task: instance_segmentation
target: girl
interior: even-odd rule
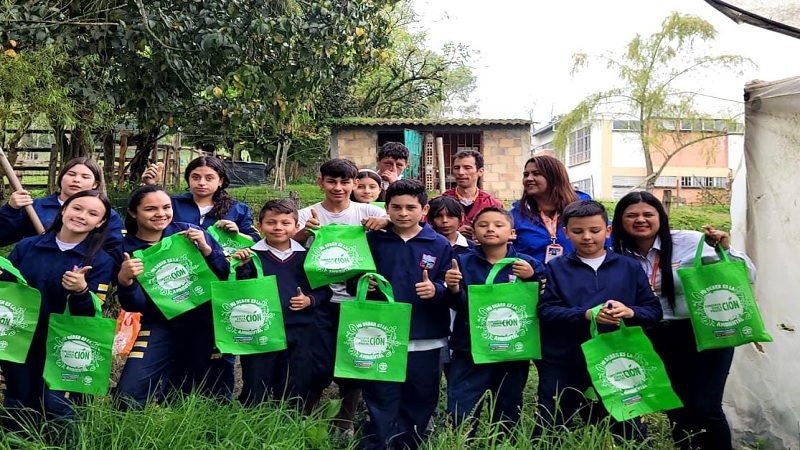
[[[381,186],[381,178],[378,173],[370,169],[360,169],[355,179],[356,186],[351,193],[350,201],[355,201],[361,203],[381,203],[381,207],[384,200],[384,192]]]
[[[26,237],[38,235],[23,207],[32,205],[46,230],[53,224],[66,200],[72,195],[82,191],[97,189],[102,178],[102,169],[95,161],[85,157],[80,157],[67,161],[60,171],[57,180],[60,191],[46,197],[33,200],[31,193],[25,190],[20,190],[12,193],[7,204],[0,208],[0,246],[6,246],[17,242]],[[117,213],[112,208],[107,225],[108,229],[107,239],[103,246],[107,250],[112,252],[119,247],[122,241],[123,222]]]
[[[220,280],[228,279],[229,264],[220,246],[202,228],[186,223],[173,222],[172,199],[161,186],[150,185],[137,188],[131,195],[127,209],[126,224],[128,232],[122,246],[124,253],[118,276],[120,305],[127,311],[142,312],[141,330],[127,361],[118,386],[118,393],[142,406],[155,395],[160,398],[165,392],[166,383],[187,393],[194,388],[229,399],[234,386],[226,380],[233,380],[233,372],[216,377],[208,376],[210,362],[220,356],[214,349],[213,326],[209,302],[168,321],[136,279],[144,272],[141,259],[130,257],[134,251],[146,248],[177,232],[192,241],[202,253],[207,264]]]
[[[709,226],[704,226],[704,233],[687,230],[670,230],[667,214],[659,200],[647,192],[632,192],[623,197],[617,205],[613,219],[613,248],[616,253],[625,254],[638,260],[651,282],[652,287],[661,300],[664,321],[647,332],[656,351],[662,358],[674,390],[684,404],[683,408],[667,411],[667,416],[674,425],[672,429],[673,437],[679,448],[709,449],[723,450],[732,448],[730,431],[722,406],[723,391],[734,353],[734,348],[714,349],[697,353],[693,329],[689,317],[687,302],[675,269],[692,266],[700,239],[707,241],[703,251],[703,262],[720,261],[714,246],[720,244],[733,259],[746,261],[752,283],[755,277],[755,267],[746,255],[731,248],[728,234]]]
[[[75,194],[66,199],[55,217],[49,230],[44,234],[23,239],[10,254],[9,259],[29,284],[41,292],[41,305],[39,319],[25,363],[0,362],[6,385],[4,404],[14,419],[21,419],[20,408],[26,408],[49,417],[68,417],[75,416],[70,404],[75,400],[66,392],[52,391],[45,386],[42,376],[44,368],[47,333],[50,313],[62,314],[68,306],[71,315],[94,316],[95,308],[90,291],[103,298],[112,274],[113,260],[102,248],[108,229],[112,210],[107,198],[97,190],[77,190]],[[6,272],[0,276],[4,281],[17,281],[10,273]]]
[[[451,244],[456,254],[466,253],[475,247],[474,242],[465,238],[458,230],[462,224],[463,208],[459,201],[451,197],[440,196],[431,200],[426,218],[428,222],[436,232],[444,236]]]

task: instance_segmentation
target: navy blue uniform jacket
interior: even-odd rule
[[[207,216],[200,223],[200,212],[196,203],[194,201],[191,192],[172,196],[173,217],[173,221],[178,222],[183,222],[197,225],[206,230],[218,220],[218,219]],[[250,236],[256,243],[261,238],[253,224],[252,215],[249,206],[236,200],[225,216],[223,220],[229,220],[236,223],[241,233]]]
[[[586,367],[580,345],[590,338],[590,322],[585,319],[586,310],[611,300],[619,301],[634,310],[634,318],[625,320],[626,325],[652,326],[659,322],[663,316],[659,300],[653,292],[645,274],[636,260],[607,251],[605,259],[596,272],[588,265],[581,261],[574,251],[567,255],[551,260],[547,266],[547,285],[538,307],[540,322],[543,360],[556,364],[580,366]],[[599,325],[597,329],[601,332],[613,331],[619,328],[611,325]]]
[[[456,312],[456,317],[453,326],[453,332],[449,342],[450,349],[469,352],[471,348],[468,305],[468,285],[485,285],[486,278],[494,265],[488,261],[480,246],[476,246],[471,252],[456,255],[459,268],[462,274],[461,287],[459,294],[453,294],[453,308]],[[546,283],[546,270],[543,264],[528,255],[518,252],[509,244],[506,257],[523,259],[531,265],[534,271],[533,277],[521,281],[528,282],[540,282],[540,296]],[[512,265],[506,265],[496,276],[493,283],[509,283],[513,278]]]

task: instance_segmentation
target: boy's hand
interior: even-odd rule
[[[133,258],[126,252],[118,274],[118,280],[120,285],[126,287],[131,285],[134,279],[143,273],[143,264],[141,259],[137,258]]]
[[[628,319],[634,317],[634,311],[618,301],[614,300],[609,300],[601,309],[597,315],[596,319],[598,324],[619,325],[621,319]],[[591,310],[587,310],[586,316],[587,320],[591,320]]]
[[[374,292],[377,288],[378,286],[376,281],[373,276],[369,275],[368,285],[368,289],[367,287],[368,292]]]
[[[399,178],[399,174],[394,170],[387,170],[389,169],[385,170],[380,173],[380,177],[385,181],[391,184],[392,183],[396,182]]]
[[[710,246],[715,247],[718,243],[722,246],[724,250],[728,250],[730,247],[730,238],[728,234],[724,231],[715,229],[712,225],[704,225],[703,227],[705,235],[705,240]]]
[[[465,225],[460,226],[458,230],[466,239],[471,240],[474,238],[474,234],[473,227],[465,224]]]
[[[252,258],[252,254],[250,248],[245,248],[236,251],[231,257],[240,261],[240,265],[244,265],[250,262]]]
[[[311,218],[305,222],[304,230],[310,229],[311,230],[318,230],[320,227],[320,223],[318,215],[315,209],[312,206],[311,211]]]
[[[534,276],[534,270],[530,264],[526,261],[522,260],[518,260],[513,263],[512,268],[512,273],[517,277],[523,279],[528,279]]]
[[[290,299],[290,309],[294,311],[298,311],[306,308],[311,305],[311,300],[309,296],[304,295],[300,287],[297,287],[297,291],[295,296]]]
[[[452,293],[456,293],[460,292],[460,282],[463,277],[459,269],[458,264],[456,259],[452,259],[452,268],[446,272],[445,277],[445,282],[448,288]]]
[[[388,226],[389,222],[388,216],[378,217],[374,216],[370,216],[362,220],[362,224],[366,229],[371,231],[384,229]]]
[[[427,270],[423,270],[422,278],[421,282],[415,284],[416,294],[422,299],[430,299],[434,297],[436,293],[436,289],[434,284],[429,279]]]
[[[165,167],[163,163],[157,164],[149,164],[141,176],[141,185],[154,185],[159,183],[163,178],[163,172]]]

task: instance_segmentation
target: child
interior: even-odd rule
[[[265,237],[250,248],[237,251],[232,257],[241,261],[241,265],[237,268],[237,279],[256,278],[255,267],[251,262],[253,251],[261,261],[264,276],[276,275],[282,307],[288,349],[282,351],[240,356],[243,384],[240,401],[251,406],[264,401],[270,396],[279,399],[298,401],[302,407],[308,397],[312,384],[312,349],[315,344],[312,331],[315,308],[329,301],[332,293],[327,286],[311,290],[303,266],[306,256],[306,249],[291,238],[299,229],[297,219],[298,212],[294,204],[287,200],[269,200],[261,209],[258,220],[259,229]]]
[[[385,210],[374,205],[352,202],[350,198],[358,172],[357,166],[350,160],[336,158],[323,163],[320,168],[320,176],[316,182],[326,195],[323,201],[302,209],[298,213],[300,230],[295,235],[294,239],[308,248],[314,240],[310,230],[317,230],[320,226],[329,224],[362,225],[368,229],[383,229],[390,222]],[[323,389],[330,385],[333,378],[336,342],[339,319],[339,304],[342,300],[352,298],[347,293],[344,283],[337,283],[330,286],[333,291],[332,301],[317,310],[317,330],[319,342],[313,349],[315,356],[315,385],[308,405],[313,406],[321,395]],[[354,417],[360,394],[357,383],[349,379],[336,379],[342,401],[339,415],[334,424],[348,435],[352,435]]]
[[[460,254],[468,252],[475,247],[474,241],[469,240],[458,231],[462,224],[463,208],[461,204],[454,198],[441,196],[431,200],[427,214],[427,221],[435,231],[447,238],[451,244],[455,253]]]
[[[386,142],[381,147],[377,155],[377,171],[382,180],[382,189],[385,191],[390,184],[402,178],[402,173],[409,163],[410,153],[407,147],[399,142]]]
[[[468,295],[467,290],[469,285],[483,285],[493,266],[503,258],[518,258],[522,259],[500,270],[493,282],[513,282],[517,276],[526,282],[539,282],[541,291],[544,287],[545,266],[531,257],[517,252],[509,245],[514,238],[513,217],[505,210],[492,205],[482,209],[473,219],[473,232],[480,245],[472,252],[458,255],[445,279],[449,290],[455,297],[456,319],[450,345],[453,352],[448,375],[448,400],[447,411],[453,418],[455,426],[459,426],[474,410],[476,418],[480,414],[482,397],[488,389],[491,393],[494,406],[493,422],[503,421],[513,425],[519,420],[522,404],[522,393],[529,374],[529,361],[515,361],[476,365],[472,359],[469,323]]]
[[[143,250],[174,234],[181,234],[197,246],[209,267],[220,280],[228,279],[230,266],[219,244],[206,232],[196,225],[174,222],[171,198],[161,186],[147,185],[134,190],[128,202],[126,221],[127,234],[123,243],[124,255],[117,278],[120,305],[127,311],[142,313],[141,330],[127,360],[116,391],[123,397],[133,401],[135,406],[143,407],[147,401],[166,392],[168,383],[186,393],[193,389],[224,398],[231,398],[233,386],[224,379],[209,376],[211,360],[219,353],[215,349],[210,301],[170,320],[166,319],[136,278],[144,273],[142,259],[130,257],[135,250]]]
[[[355,179],[356,185],[351,194],[350,200],[362,203],[368,203],[383,202],[385,194],[381,186],[381,179],[377,172],[370,169],[360,169]]]
[[[416,449],[424,437],[427,424],[437,406],[441,374],[440,363],[440,351],[447,343],[450,322],[449,307],[445,297],[444,275],[451,268],[453,252],[449,242],[421,220],[427,211],[427,194],[423,185],[415,180],[399,180],[390,185],[386,193],[387,209],[393,225],[385,232],[369,232],[367,236],[377,269],[392,285],[396,301],[412,303],[412,311],[406,383],[362,381],[362,390],[370,417],[364,426],[363,448],[370,449],[405,448]],[[374,292],[369,295],[375,298],[381,294]]]
[[[590,339],[591,309],[600,304],[606,305],[597,316],[598,331],[603,332],[616,330],[623,319],[627,325],[649,326],[657,324],[662,318],[661,306],[639,264],[630,258],[606,251],[605,242],[611,232],[605,208],[599,202],[584,200],[571,203],[563,211],[564,232],[574,247],[573,251],[562,257],[551,260],[547,266],[547,285],[538,307],[541,330],[542,360],[539,366],[538,409],[540,417],[546,424],[560,426],[576,414],[582,416],[585,422],[593,423],[608,414],[600,405],[589,407],[583,393],[592,385],[580,344]],[[627,424],[614,423],[612,427],[622,427],[622,432],[627,435],[631,434]]]
[[[105,242],[112,210],[108,200],[103,194],[95,190],[82,190],[67,198],[53,222],[49,231],[44,234],[23,239],[10,254],[9,260],[19,271],[31,287],[38,289],[41,294],[41,307],[31,346],[25,363],[0,362],[6,385],[4,404],[13,419],[22,420],[19,424],[12,423],[10,427],[23,426],[25,420],[22,408],[27,408],[50,417],[70,417],[75,415],[70,405],[76,399],[66,392],[52,391],[45,386],[42,377],[44,369],[47,333],[50,314],[62,314],[68,306],[72,315],[95,316],[95,308],[90,291],[103,297],[112,276],[113,260],[101,247]],[[17,281],[10,273],[6,272],[2,274],[3,281]]]

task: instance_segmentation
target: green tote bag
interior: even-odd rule
[[[105,396],[108,392],[113,358],[112,351],[117,320],[101,317],[100,300],[92,293],[96,312],[95,317],[71,316],[68,306],[63,314],[51,314],[49,321],[44,372],[44,381],[51,390],[72,392]]]
[[[281,303],[275,275],[264,277],[261,262],[258,256],[254,254],[251,259],[256,267],[257,278],[244,280],[235,280],[235,269],[239,264],[239,260],[234,259],[231,265],[231,281],[214,281],[211,286],[212,297],[211,302],[213,316],[215,341],[217,348],[223,353],[242,355],[279,351],[287,348]]]
[[[599,334],[597,330],[596,317],[603,305],[592,308],[592,319],[590,327],[592,338],[581,345],[593,385],[610,415],[618,421],[625,421],[642,415],[681,407],[682,403],[673,390],[662,360],[655,351],[650,341],[644,333],[641,327],[627,327],[622,320],[618,331]]]
[[[538,316],[536,312],[539,294],[539,282],[522,282],[519,278],[513,283],[492,284],[496,276],[505,266],[515,263],[519,258],[505,258],[494,264],[483,285],[468,285],[469,324],[472,356],[475,364],[480,364],[541,358],[541,348]]]
[[[373,273],[364,275],[358,282],[356,301],[341,302],[341,307],[336,350],[334,375],[338,377],[380,381],[405,382],[406,374],[412,304],[395,302],[391,286],[383,276]],[[369,275],[373,276],[388,301],[366,301]]]
[[[176,233],[163,239],[158,243],[144,250],[134,251],[134,257],[142,259],[145,272],[137,278],[144,289],[167,319],[171,319],[196,307],[211,299],[211,283],[219,279],[210,269],[202,254],[192,242],[184,236]]]
[[[701,238],[694,261],[694,266],[677,270],[686,299],[698,351],[710,349],[733,347],[752,342],[772,342],[772,338],[767,332],[754,298],[747,271],[746,263],[742,261],[730,261],[725,251],[720,247],[721,262],[702,266],[703,239]]]
[[[237,251],[246,248],[252,247],[255,243],[239,234],[220,229],[215,223],[206,230],[220,245],[223,249],[225,256],[230,257]]]
[[[25,362],[38,323],[41,304],[41,296],[38,290],[29,286],[24,278],[12,264],[6,258],[0,257],[0,269],[13,275],[17,278],[18,282],[0,282],[0,360],[21,363]]]
[[[360,225],[351,225],[332,224],[323,226],[319,230],[313,231],[315,237],[304,263],[304,267],[311,287],[315,288],[334,283],[345,281],[359,274],[369,272],[375,272],[376,267],[369,248],[364,228]]]

